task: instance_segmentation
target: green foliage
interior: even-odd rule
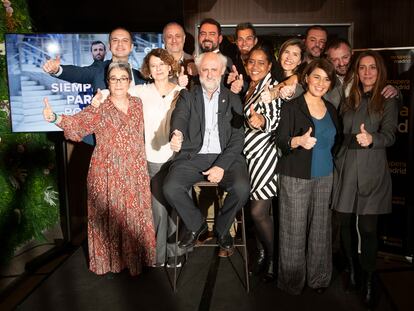
[[[5,64],[6,60],[4,55],[0,55],[0,253],[0,263],[7,262],[13,255],[17,247],[32,239],[44,239],[43,232],[59,222],[59,202],[57,184],[57,177],[54,144],[48,140],[45,134],[25,133],[14,134],[10,133],[9,105],[7,101],[8,95],[7,82]],[[7,17],[2,3],[0,3],[0,43],[4,41],[4,32],[27,33],[31,32],[31,23],[25,0],[12,0],[13,16]]]

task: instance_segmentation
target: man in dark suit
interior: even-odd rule
[[[168,175],[165,180],[163,189],[166,199],[176,209],[186,226],[188,230],[179,243],[179,247],[188,248],[193,246],[200,235],[207,231],[207,225],[201,212],[195,205],[188,192],[194,183],[205,180],[216,183],[228,193],[215,222],[215,229],[220,247],[225,250],[233,249],[233,237],[228,233],[237,212],[244,205],[248,198],[250,185],[245,160],[241,154],[244,142],[244,136],[242,107],[239,97],[231,92],[220,83],[226,67],[226,57],[219,53],[209,52],[202,54],[196,58],[196,65],[199,73],[201,85],[195,87],[190,91],[182,90],[171,119],[171,148],[176,152]]]
[[[48,60],[43,66],[44,71],[60,79],[73,83],[77,83],[90,84],[96,93],[98,88],[103,89],[107,89],[107,85],[106,72],[108,67],[111,62],[128,62],[129,55],[133,48],[132,34],[127,30],[123,28],[116,28],[109,34],[109,47],[112,54],[112,59],[101,62],[95,62],[89,66],[82,67],[70,65],[60,65],[60,57],[58,56],[54,59]],[[133,68],[133,80],[134,84],[143,84],[144,82],[139,71]]]

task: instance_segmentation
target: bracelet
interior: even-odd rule
[[[53,112],[54,118],[51,122],[50,120],[49,122],[54,124],[55,123],[56,123],[58,117],[56,113]]]

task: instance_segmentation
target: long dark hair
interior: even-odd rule
[[[378,52],[370,50],[368,50],[360,53],[357,58],[353,65],[353,78],[350,90],[350,93],[344,104],[343,111],[351,110],[355,110],[360,105],[363,93],[363,87],[360,78],[358,70],[360,63],[361,59],[368,56],[374,58],[377,69],[377,78],[371,92],[372,94],[368,103],[368,111],[382,113],[384,109],[384,98],[381,93],[386,84],[386,75],[387,77],[386,68],[384,62],[382,58]]]

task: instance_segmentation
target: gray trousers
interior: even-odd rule
[[[176,212],[169,205],[164,197],[162,189],[165,176],[168,174],[169,162],[165,163],[159,163],[147,162],[148,166],[148,169],[151,181],[152,205],[152,209],[155,233],[156,233],[156,263],[161,264],[166,262],[167,257],[171,257],[175,255],[175,250]]]
[[[308,180],[280,175],[279,217],[279,246],[278,283],[279,288],[295,295],[300,294],[305,284],[306,280],[309,287],[313,288],[328,287],[331,279],[332,270],[331,231],[331,212],[329,208],[332,186],[332,175]]]

